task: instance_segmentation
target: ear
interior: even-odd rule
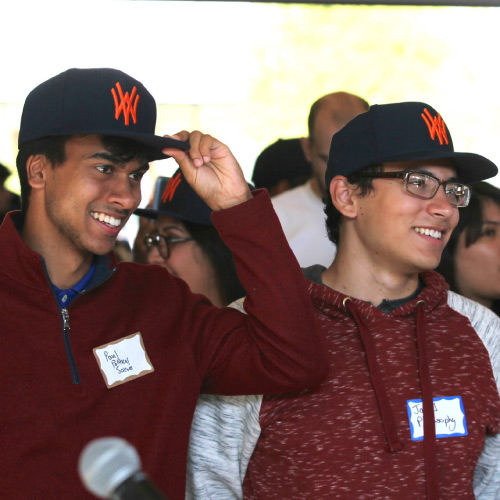
[[[311,162],[311,146],[310,139],[307,137],[301,137],[300,139],[300,143],[302,147],[304,154],[305,157],[308,162]]]
[[[341,214],[348,218],[353,219],[357,216],[357,205],[354,193],[356,189],[352,185],[348,183],[346,177],[339,175],[333,178],[330,184],[330,194],[334,205]]]
[[[44,188],[47,174],[47,170],[49,167],[49,162],[45,156],[46,155],[38,154],[29,157],[26,163],[27,176],[28,182],[32,188]]]

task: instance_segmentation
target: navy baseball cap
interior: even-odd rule
[[[142,83],[121,71],[109,68],[85,69],[72,68],[42,83],[30,92],[26,99],[23,110],[18,141],[19,148],[26,143],[44,137],[51,136],[89,134],[108,135],[129,138],[152,148],[149,161],[167,158],[160,150],[168,147],[187,151],[190,143],[155,135],[156,117],[156,101]]]
[[[213,225],[211,218],[212,209],[207,205],[191,187],[179,168],[171,177],[159,177],[156,181],[153,202],[151,208],[136,209],[134,214],[155,220],[160,215],[170,216],[181,220],[204,225]]]
[[[452,162],[461,181],[470,183],[490,178],[498,173],[498,167],[485,157],[471,153],[455,152],[451,135],[446,124],[439,113],[429,105],[421,102],[404,102],[382,105],[373,105],[365,112],[357,116],[333,136],[325,176],[327,187],[335,175],[351,176],[363,168],[387,162],[448,159]]]

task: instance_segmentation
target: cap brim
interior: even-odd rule
[[[139,208],[134,211],[134,214],[139,216],[144,217],[155,220],[160,216],[167,216],[184,221],[202,225],[209,226],[213,225],[211,219],[207,220],[205,218],[190,216],[173,211],[148,209],[147,208],[141,209]]]
[[[110,135],[120,137],[128,138],[136,141],[155,150],[149,160],[152,161],[170,158],[170,156],[163,154],[162,150],[166,148],[173,148],[185,151],[190,150],[190,144],[187,142],[178,140],[168,137],[159,136],[150,134],[143,134],[131,132],[114,132],[110,133],[110,131],[93,131],[92,134],[105,135]]]
[[[498,168],[494,163],[483,156],[471,153],[454,153],[456,154],[449,159],[455,163],[457,171],[457,177],[467,183],[472,183],[492,178],[498,174]]]
[[[73,132],[70,130],[62,134],[51,134],[51,136],[62,135],[70,135],[93,134],[105,136],[110,136],[127,138],[138,142],[153,149],[152,154],[148,159],[148,161],[152,161],[170,158],[170,156],[162,153],[162,150],[166,148],[173,148],[185,151],[190,150],[190,144],[187,142],[178,140],[168,137],[159,136],[152,134],[145,134],[122,131],[98,130],[94,129],[90,131],[83,131]],[[39,139],[39,136],[29,140]]]
[[[466,153],[443,151],[442,155],[435,152],[429,153],[410,153],[407,155],[400,155],[390,158],[384,158],[380,163],[389,162],[423,160],[433,160],[448,159],[453,163],[457,171],[457,175],[458,179],[466,183],[472,183],[488,179],[498,174],[498,168],[493,162],[482,156],[474,153]]]
[[[143,208],[139,208],[134,211],[134,214],[139,216],[144,217],[151,219],[157,219],[158,215],[158,211],[151,209]]]

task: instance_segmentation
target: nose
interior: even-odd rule
[[[450,204],[449,200],[444,191],[444,186],[440,186],[434,197],[429,200],[427,207],[427,211],[432,215],[436,217],[445,218],[450,218],[456,216],[458,222],[458,208]]]
[[[114,179],[110,197],[111,203],[118,206],[123,209],[134,210],[139,206],[141,199],[140,187],[132,182],[128,175],[123,176],[118,176]]]
[[[500,227],[497,227],[496,232],[495,239],[495,243],[500,257]]]
[[[148,264],[156,264],[160,265],[165,263],[165,259],[161,256],[157,247],[158,246],[152,246],[154,247],[150,248],[147,254],[147,260]]]

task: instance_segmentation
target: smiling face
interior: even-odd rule
[[[355,245],[359,257],[365,262],[369,262],[374,271],[387,271],[406,276],[435,268],[439,263],[443,249],[458,221],[458,209],[450,205],[442,186],[432,199],[424,199],[411,195],[405,190],[403,181],[398,179],[373,179],[373,191],[362,197],[354,197],[357,208],[356,217],[346,222],[350,225],[350,242]],[[456,174],[450,163],[445,161],[389,162],[383,165],[384,172],[394,172],[409,169],[422,171],[443,180],[453,179]]]
[[[111,153],[96,134],[86,136],[76,136],[68,140],[65,146],[66,159],[62,164],[53,165],[42,155],[38,155],[30,164],[34,165],[31,175],[32,192],[28,212],[28,219],[33,217],[37,224],[31,224],[29,238],[34,242],[32,246],[43,254],[49,248],[58,248],[60,252],[67,252],[84,256],[91,254],[103,255],[112,250],[117,235],[141,200],[140,181],[148,166],[142,159],[134,159],[130,161],[122,161]]]
[[[467,247],[465,246],[466,232],[462,231],[459,237],[454,257],[454,262],[456,271],[455,276],[456,285],[461,294],[491,308],[493,300],[500,300],[500,207],[493,200],[485,199],[482,206],[482,216],[483,220],[480,237],[473,243]]]

